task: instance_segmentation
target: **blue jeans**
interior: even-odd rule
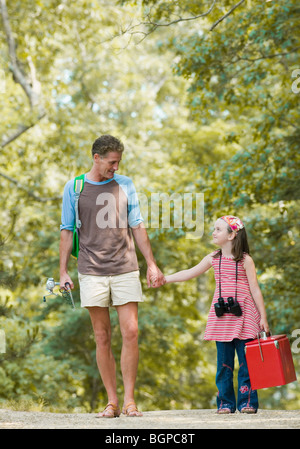
[[[234,339],[230,342],[216,342],[217,348],[217,364],[216,385],[218,389],[217,402],[217,408],[229,408],[233,413],[237,408],[240,412],[243,407],[252,407],[257,410],[258,406],[258,400],[257,391],[251,389],[250,381],[245,354],[245,343],[252,340],[244,340]],[[238,390],[237,403],[233,386],[233,376],[234,366],[235,350],[237,353],[239,363],[238,380]]]

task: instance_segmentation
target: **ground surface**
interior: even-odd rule
[[[95,414],[71,414],[36,412],[28,412],[0,409],[0,429],[112,429],[116,430],[121,429],[221,429],[300,429],[300,410],[285,411],[281,410],[259,410],[256,415],[246,415],[238,413],[227,415],[217,415],[215,410],[185,410],[157,411],[145,412],[142,418],[129,418],[122,415],[118,418],[110,419],[97,419]]]

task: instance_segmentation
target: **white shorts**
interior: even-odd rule
[[[78,274],[80,289],[81,307],[104,307],[124,305],[129,302],[143,302],[141,285],[139,277],[139,270],[118,275],[104,276]]]

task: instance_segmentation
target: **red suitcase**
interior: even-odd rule
[[[251,386],[253,390],[283,385],[297,380],[291,352],[290,344],[286,335],[274,335],[276,336],[262,337],[264,338],[259,337],[245,345],[246,357],[250,379]]]

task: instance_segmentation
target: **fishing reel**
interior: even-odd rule
[[[64,287],[59,289],[60,294],[56,293],[53,291],[56,286],[60,285],[60,283],[54,281],[54,278],[48,278],[46,284],[46,289],[47,289],[49,293],[48,294],[43,296],[43,302],[46,302],[46,297],[51,296],[53,295],[57,297],[61,297],[66,300],[69,304],[71,304],[73,309],[75,309],[75,305],[72,294],[70,284],[67,282]]]

